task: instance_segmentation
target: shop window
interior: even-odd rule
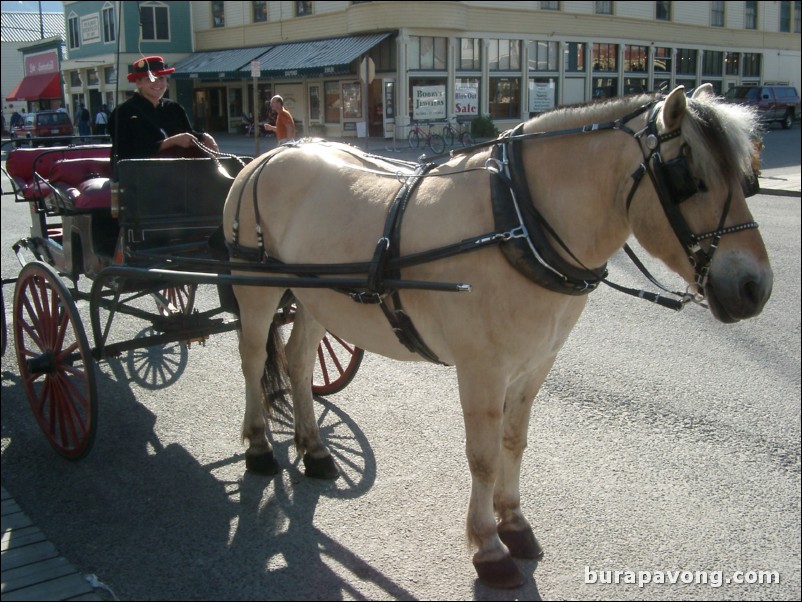
[[[409,69],[432,70],[445,70],[447,66],[447,38],[443,37],[417,36],[411,36],[408,46],[408,59]]]
[[[521,53],[521,44],[520,40],[490,39],[488,45],[488,66],[491,71],[518,71],[522,68],[520,59]]]
[[[557,83],[556,78],[539,78],[529,78],[529,104],[528,111],[530,117],[549,111],[556,108],[557,90]]]
[[[442,78],[411,78],[409,82],[409,89],[410,95],[408,99],[409,115],[413,121],[441,121],[446,119],[446,80]]]
[[[655,74],[665,73],[667,74],[671,72],[672,68],[672,55],[673,53],[671,48],[663,47],[658,47],[654,49],[653,66]]]
[[[695,75],[697,70],[697,61],[698,51],[694,49],[683,49],[681,48],[677,50],[677,58],[676,73],[686,75]]]
[[[309,105],[310,121],[315,122],[319,122],[321,118],[320,93],[318,85],[310,85],[308,89],[309,97]]]
[[[479,106],[480,78],[458,78],[455,79],[454,103],[453,112],[458,118],[463,117],[475,117],[479,115]]]
[[[363,114],[362,101],[362,85],[356,81],[352,83],[342,83],[342,97],[343,119],[361,119]]]
[[[648,90],[648,80],[644,77],[626,77],[624,80],[624,87],[623,92],[625,95],[629,95],[646,93]]]
[[[559,42],[538,41],[527,43],[528,51],[528,71],[558,71]]]
[[[565,68],[566,72],[585,72],[585,43],[577,42],[567,42],[565,48]]]
[[[325,111],[325,119],[326,123],[340,123],[341,119],[341,112],[342,104],[340,96],[339,82],[325,82],[324,85]]]
[[[592,45],[593,67],[593,72],[604,71],[617,71],[617,65],[618,45],[606,43],[595,43]]]
[[[461,38],[459,41],[457,63],[457,70],[479,71],[481,68],[481,40],[477,38]]]
[[[737,76],[740,72],[739,68],[740,62],[740,53],[736,52],[726,52],[725,55],[725,74]]]
[[[644,46],[629,45],[625,45],[624,54],[624,72],[646,72],[648,63],[648,47]]]
[[[742,73],[743,77],[760,77],[761,73],[761,63],[762,55],[758,53],[743,53],[743,62]]]
[[[500,77],[490,77],[489,88],[489,113],[493,119],[520,119],[521,115],[520,96],[520,78]]]
[[[703,55],[702,66],[702,74],[710,76],[721,76],[723,73],[723,57],[724,53],[719,51],[712,51],[706,50]]]
[[[612,77],[593,77],[593,84],[592,95],[593,99],[603,99],[615,97],[618,95],[618,78]]]

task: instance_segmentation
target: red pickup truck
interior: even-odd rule
[[[800,98],[796,89],[792,86],[769,85],[761,86],[736,86],[727,91],[724,97],[726,101],[756,107],[761,120],[767,126],[773,122],[779,122],[784,129],[789,129],[800,115]]]

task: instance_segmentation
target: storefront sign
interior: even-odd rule
[[[540,113],[555,109],[555,86],[553,81],[547,82],[535,82],[529,81],[529,112],[534,113]]]
[[[454,113],[458,116],[478,116],[478,83],[474,82],[468,82],[464,83],[455,83],[454,108]]]
[[[33,75],[49,73],[55,73],[59,71],[58,54],[56,50],[51,50],[42,53],[25,55],[24,59],[25,65],[25,75]]]
[[[413,119],[422,121],[437,120],[442,120],[446,118],[446,94],[444,85],[439,85],[435,86],[425,86],[413,87]]]

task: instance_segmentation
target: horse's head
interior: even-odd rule
[[[714,316],[722,322],[730,323],[759,314],[771,294],[773,277],[765,247],[745,200],[753,180],[757,125],[755,116],[749,109],[721,102],[713,94],[708,84],[697,89],[692,98],[687,99],[683,87],[678,87],[652,109],[646,128],[639,135],[648,175],[640,185],[629,209],[633,232],[645,249],[663,261],[705,296]]]

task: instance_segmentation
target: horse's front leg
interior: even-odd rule
[[[264,405],[264,394],[261,382],[265,370],[267,355],[266,344],[269,332],[282,291],[260,287],[243,287],[235,286],[234,290],[239,307],[240,322],[239,339],[239,348],[242,370],[245,380],[246,405],[242,431],[243,441],[248,440],[248,447],[246,451],[246,469],[268,475],[276,474],[280,468],[274,457],[266,432],[266,409]]]
[[[296,305],[296,313],[291,334],[286,347],[288,367],[293,394],[293,401],[296,449],[303,457],[306,476],[315,478],[334,479],[340,474],[328,448],[323,443],[314,411],[311,385],[318,347],[326,332],[324,328],[313,318],[299,301]]]
[[[494,500],[494,509],[499,519],[498,532],[502,542],[506,544],[512,556],[517,558],[538,559],[543,557],[543,549],[537,540],[529,523],[523,515],[520,505],[520,475],[523,452],[527,446],[527,434],[533,401],[555,361],[552,357],[545,366],[541,366],[535,375],[528,375],[510,384],[507,391],[504,407],[504,413],[500,473],[495,485]]]
[[[500,475],[503,408],[505,398],[506,386],[503,377],[473,365],[465,367],[458,365],[457,370],[461,402],[466,432],[466,454],[471,473],[472,485],[466,525],[466,532],[469,543],[478,547],[473,559],[474,566],[481,581],[492,587],[507,588],[517,587],[523,583],[523,576],[513,560],[507,547],[499,538],[493,505],[496,482]]]

